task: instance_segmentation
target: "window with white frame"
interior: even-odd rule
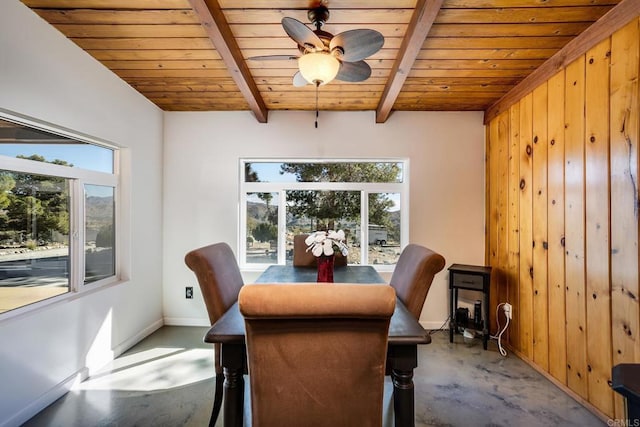
[[[112,283],[118,279],[117,246],[116,238],[118,181],[117,150],[103,143],[74,135],[69,132],[0,111],[0,318],[7,312],[24,311],[70,294],[84,291]]]
[[[307,234],[317,230],[341,229],[345,232],[349,253],[347,259],[349,264],[359,264],[379,266],[380,270],[391,269],[408,239],[408,160],[388,159],[355,160],[299,159],[241,159],[239,258],[242,268],[262,268],[271,264],[288,264],[292,263],[294,235]]]

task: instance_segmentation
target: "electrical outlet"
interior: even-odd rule
[[[188,285],[185,289],[185,295],[186,299],[193,299],[193,287],[189,286]]]
[[[503,308],[505,315],[508,319],[512,319],[513,309],[512,305],[508,303],[505,303],[503,307]]]

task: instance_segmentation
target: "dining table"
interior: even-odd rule
[[[417,346],[430,343],[431,339],[429,334],[412,315],[398,298],[395,309],[390,321],[388,337],[387,366],[393,385],[393,405],[395,427],[415,426],[413,370],[418,366]],[[244,374],[248,372],[246,353],[244,320],[236,301],[217,322],[213,324],[204,337],[206,343],[220,343],[224,382],[223,423],[224,427],[242,427],[244,414]],[[289,265],[271,265],[256,279],[255,283],[293,283],[316,282],[317,269],[310,267],[296,267]],[[387,285],[373,266],[349,265],[335,268],[334,275],[334,284],[319,283],[318,286],[333,286],[342,283],[367,283]]]

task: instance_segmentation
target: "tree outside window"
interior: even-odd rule
[[[292,262],[293,236],[319,230],[344,229],[349,247],[349,263],[394,264],[397,259],[402,240],[400,201],[406,186],[403,181],[404,163],[395,161],[345,162],[301,162],[269,162],[244,162],[245,182],[243,187],[255,189],[262,187],[272,190],[268,192],[243,192],[246,203],[246,219],[247,253],[246,262],[253,263],[256,258],[250,255],[249,246],[268,238],[276,240],[279,227],[278,210],[273,208],[275,204],[285,209],[285,223],[281,225],[285,239],[282,257],[271,256],[273,264],[276,257],[281,262]],[[373,228],[384,233],[385,238],[370,242]],[[255,263],[269,263],[264,258]],[[369,250],[358,250],[363,246]],[[273,201],[280,196],[283,200]],[[362,201],[366,202],[364,211]],[[367,217],[361,216],[366,211]],[[396,191],[379,191],[385,189]]]
[[[74,292],[83,292],[83,283],[88,288],[102,286],[117,280],[116,257],[115,199],[119,178],[115,173],[114,149],[77,139],[63,132],[57,133],[48,125],[44,131],[40,124],[23,119],[10,118],[4,112],[0,116],[0,157],[4,166],[0,171],[0,292],[0,312],[9,311]],[[84,188],[87,197],[81,197]]]

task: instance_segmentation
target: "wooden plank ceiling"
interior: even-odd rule
[[[267,110],[312,110],[316,108],[315,88],[311,85],[301,88],[292,86],[292,77],[297,68],[297,61],[259,61],[246,59],[258,55],[298,55],[296,43],[287,36],[279,21],[287,15],[308,24],[307,12],[312,0],[21,0],[30,8],[162,109],[168,111],[252,110],[260,122],[267,121]],[[323,30],[336,34],[350,29],[369,28],[379,31],[385,38],[384,48],[366,60],[372,68],[371,78],[359,83],[332,82],[319,88],[319,108],[324,111],[377,110],[377,122],[384,122],[392,110],[487,110],[526,77],[622,0],[330,0],[323,3],[330,9],[330,17]]]

